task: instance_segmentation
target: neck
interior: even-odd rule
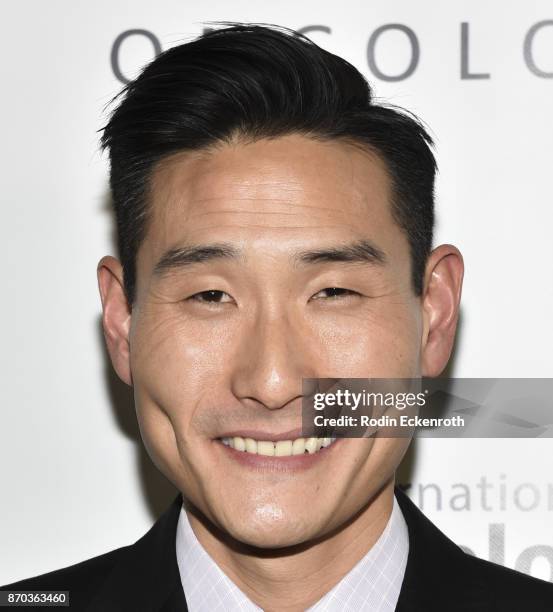
[[[191,526],[199,542],[211,557],[244,594],[266,612],[290,612],[303,611],[314,604],[336,585],[367,553],[376,542],[386,527],[392,511],[394,482],[393,477],[352,519],[332,533],[309,544],[275,550],[273,555],[266,549],[261,550],[234,542],[232,546],[201,518],[192,512],[187,511]]]

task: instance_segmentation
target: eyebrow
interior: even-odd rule
[[[384,252],[369,240],[360,240],[349,244],[340,245],[318,249],[301,251],[294,254],[293,261],[297,264],[311,264],[335,262],[371,264],[381,265],[386,263],[386,257]],[[161,276],[170,271],[185,268],[199,263],[203,263],[219,259],[237,260],[243,252],[229,243],[216,243],[204,245],[193,245],[170,249],[161,256],[154,268],[154,276]]]
[[[333,247],[304,251],[296,254],[294,258],[298,263],[317,263],[334,262],[376,264],[381,265],[386,263],[386,257],[384,252],[369,240],[360,240],[353,243]]]
[[[204,245],[188,246],[170,249],[159,259],[154,268],[154,276],[161,276],[167,272],[177,269],[184,268],[198,263],[202,263],[217,259],[236,259],[240,256],[240,251],[230,244],[224,243],[213,243],[215,244]]]

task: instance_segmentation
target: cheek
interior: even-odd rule
[[[417,377],[420,371],[420,352],[421,324],[419,311],[415,305],[384,303],[372,306],[354,316],[328,315],[311,320],[310,324],[321,348],[319,355],[322,376],[351,378],[380,377]]]
[[[194,498],[201,488],[198,461],[203,455],[206,435],[202,417],[204,407],[224,399],[217,390],[225,388],[224,382],[231,344],[228,333],[223,333],[219,326],[188,321],[179,314],[158,311],[148,316],[141,315],[134,321],[131,336],[131,367],[137,416],[144,445],[156,466],[181,490],[187,490]]]
[[[156,314],[137,321],[131,339],[131,367],[133,378],[157,405],[170,412],[178,414],[187,413],[200,401],[205,390],[213,387],[224,374],[224,367],[228,362],[228,356],[231,344],[229,334],[216,325],[209,325],[188,320],[177,313]]]
[[[220,383],[224,365],[228,360],[226,356],[228,348],[224,341],[225,335],[212,333],[205,325],[192,325],[177,314],[159,311],[148,316],[141,315],[134,321],[131,336],[131,363],[136,411],[144,443],[155,462],[165,474],[170,464],[170,472],[175,469],[179,459],[189,456],[189,444],[194,444],[197,414],[202,405],[209,401],[207,393]]]

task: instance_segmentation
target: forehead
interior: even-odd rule
[[[198,152],[177,154],[163,161],[153,173],[149,200],[150,216],[144,250],[152,258],[165,248],[187,242],[203,242],[207,240],[229,240],[244,243],[266,239],[272,250],[287,248],[289,241],[309,243],[326,236],[337,239],[364,238],[398,231],[391,217],[390,204],[390,182],[384,162],[374,153],[341,141],[321,141],[297,135],[246,143],[237,142]]]

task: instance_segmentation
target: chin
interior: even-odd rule
[[[235,539],[242,544],[255,548],[271,550],[287,548],[301,545],[311,540],[308,533],[298,533],[296,529],[291,525],[287,526],[283,525],[276,528],[270,528],[263,530],[245,530],[241,528],[231,534]]]
[[[318,521],[315,521],[313,513],[304,516],[306,511],[305,506],[301,511],[294,513],[289,510],[285,511],[282,507],[274,503],[267,503],[255,507],[253,511],[247,512],[222,526],[224,531],[230,534],[237,541],[250,546],[263,549],[275,549],[301,545],[315,538],[319,533]]]

